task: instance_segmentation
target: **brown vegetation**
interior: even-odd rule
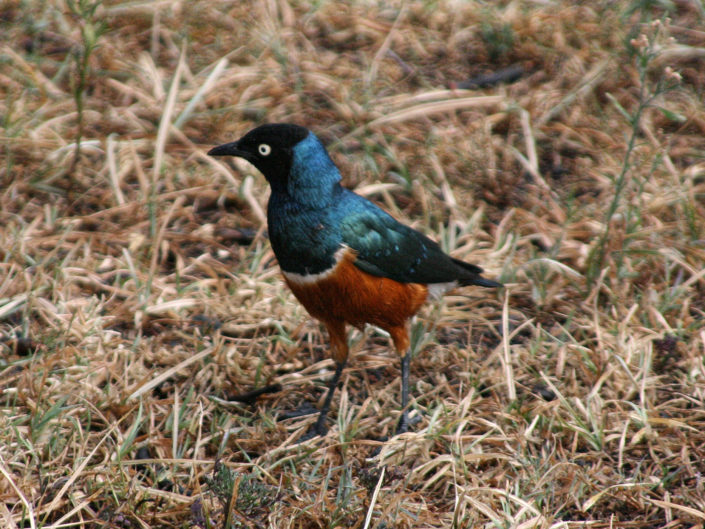
[[[334,2],[298,1],[8,2],[0,6],[0,81],[3,149],[0,170],[0,524],[4,527],[274,527],[278,528],[703,527],[705,520],[705,17],[700,2],[573,2]],[[235,159],[231,164],[205,156],[209,147],[235,139],[260,122],[290,121],[309,127],[323,139],[344,175],[344,183],[437,240],[455,256],[478,264],[508,285],[502,292],[465,288],[424,309],[413,327],[412,398],[419,419],[412,432],[390,439],[398,416],[399,359],[376,329],[351,333],[351,358],[331,414],[338,417],[325,438],[296,444],[316,416],[284,418],[292,410],[319,405],[332,368],[326,336],[285,288],[265,234],[266,183],[251,166]],[[483,84],[481,76],[505,70],[509,82]],[[271,384],[263,395],[231,398]]]

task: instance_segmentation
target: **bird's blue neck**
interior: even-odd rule
[[[341,176],[322,144],[312,132],[307,137],[294,146],[288,177],[272,184],[272,192],[268,206],[268,223],[270,240],[276,256],[283,271],[305,275],[320,273],[335,265],[335,253],[341,246],[340,234],[337,227],[340,220],[336,206],[346,192],[340,185]]]
[[[292,163],[287,184],[287,194],[291,197],[296,197],[296,201],[302,205],[317,208],[329,206],[341,179],[341,175],[322,144],[312,132],[307,137],[296,145],[293,151]]]

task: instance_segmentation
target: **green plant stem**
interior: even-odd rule
[[[646,77],[647,69],[646,64],[640,64],[639,73],[640,86],[638,99],[639,103],[637,109],[629,118],[631,126],[631,133],[620,172],[615,181],[615,191],[605,217],[605,229],[588,257],[587,278],[588,284],[593,284],[602,269],[606,255],[606,249],[611,230],[611,221],[620,205],[622,194],[628,182],[628,174],[631,158],[635,145],[642,113],[649,105],[652,98],[646,96]]]

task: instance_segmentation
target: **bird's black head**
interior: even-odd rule
[[[292,124],[278,123],[280,124],[266,124],[253,129],[237,141],[217,146],[207,153],[212,156],[236,156],[247,160],[263,173],[272,186],[286,182],[291,168],[294,147],[311,134],[306,128]]]

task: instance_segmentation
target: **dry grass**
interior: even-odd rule
[[[0,170],[0,391],[0,524],[4,527],[173,527],[380,528],[483,527],[702,527],[705,523],[705,195],[705,25],[700,1],[676,1],[666,13],[645,2],[377,2],[101,2],[94,14],[71,11],[73,2],[8,2],[0,8],[3,158]],[[413,406],[421,419],[412,432],[387,441],[398,415],[399,363],[376,330],[352,334],[353,357],[331,415],[339,417],[324,440],[295,444],[314,416],[277,421],[279,414],[319,402],[332,371],[325,336],[283,286],[263,226],[267,185],[248,164],[227,165],[204,155],[208,147],[234,139],[258,123],[285,120],[312,127],[328,145],[348,184],[438,240],[454,255],[480,264],[509,285],[504,292],[466,289],[423,311],[414,325]],[[525,73],[514,83],[454,91],[459,82],[517,63]],[[243,404],[229,398],[274,383],[282,388]],[[80,91],[80,56],[92,37],[97,45],[87,58],[85,91]],[[74,156],[82,120],[81,156]],[[638,122],[629,121],[643,102]],[[669,15],[667,26],[651,24]]]

